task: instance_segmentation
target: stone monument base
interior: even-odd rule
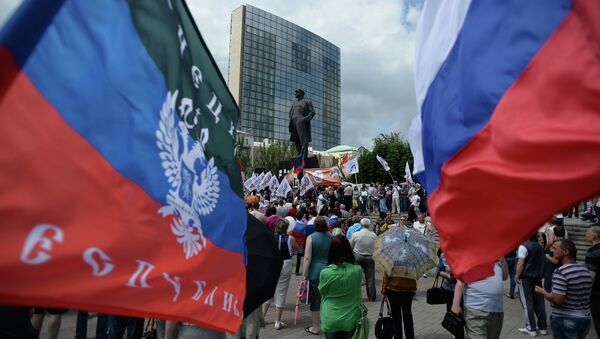
[[[278,167],[277,174],[283,173],[283,175],[289,172],[289,170],[294,168],[295,166],[299,166],[301,163],[301,157],[294,157],[284,161],[280,161]],[[305,164],[304,168],[320,168],[319,163],[317,156],[312,155],[305,158]]]

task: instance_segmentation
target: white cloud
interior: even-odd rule
[[[411,119],[417,112],[413,81],[415,26],[419,16],[422,0],[389,0],[355,1],[333,0],[326,1],[310,0],[292,3],[285,1],[249,0],[247,3],[299,25],[328,40],[341,48],[342,94],[342,143],[370,147],[372,139],[380,133],[399,132],[406,135]],[[189,5],[200,29],[223,73],[227,73],[230,15],[231,11],[242,4],[237,1],[190,1]]]
[[[342,143],[370,147],[372,139],[380,133],[399,132],[406,135],[410,121],[417,111],[413,82],[415,26],[419,16],[422,0],[363,0],[355,1],[333,0],[324,1],[308,0],[300,2],[261,0],[250,0],[246,3],[257,7],[301,26],[328,40],[341,48],[342,94]],[[196,22],[222,73],[227,77],[230,28],[230,15],[233,10],[243,4],[237,0],[188,0],[188,4]],[[19,0],[0,0],[0,25],[4,22]]]
[[[22,1],[20,0],[0,0],[0,27],[2,27],[5,21],[11,16],[14,11]]]

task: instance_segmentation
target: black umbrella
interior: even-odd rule
[[[282,261],[273,232],[264,224],[248,213],[248,221],[246,233],[247,258],[246,275],[246,296],[244,302],[243,312],[245,317],[266,301],[273,297],[282,267]]]

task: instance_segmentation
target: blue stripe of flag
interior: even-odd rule
[[[150,196],[165,206],[167,193],[170,186],[165,176],[156,142],[156,134],[159,124],[159,113],[166,97],[167,89],[164,76],[145,49],[134,26],[129,8],[125,1],[87,1],[69,0],[65,1],[46,0],[26,2],[17,12],[0,35],[0,43],[10,49],[19,64],[41,93],[57,110],[66,122],[84,138],[121,174],[137,184]],[[228,177],[219,171],[220,189],[219,203],[213,214],[201,218],[204,235],[220,247],[241,253],[245,251],[243,237],[233,237],[245,224],[246,216],[243,201],[231,190]]]
[[[490,0],[472,2],[457,40],[448,57],[430,86],[421,111],[423,131],[423,153],[426,166],[424,183],[428,192],[432,193],[439,185],[442,166],[455,154],[487,123],[503,95],[521,74],[533,57],[570,11],[573,2],[569,0],[554,1],[540,0]]]

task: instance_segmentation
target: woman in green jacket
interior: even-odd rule
[[[321,293],[322,300],[321,307],[321,323],[322,329],[327,339],[341,339],[352,338],[358,320],[361,314],[361,304],[362,300],[361,291],[361,283],[363,275],[362,268],[354,263],[354,256],[349,242],[344,235],[338,235],[332,238],[328,258],[328,265],[321,271],[319,288]]]

